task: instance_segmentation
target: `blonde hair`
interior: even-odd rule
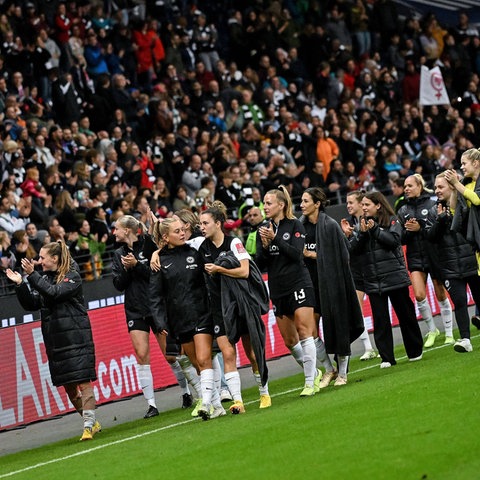
[[[139,235],[145,234],[148,231],[145,225],[134,217],[130,215],[123,215],[116,220],[116,225],[119,224],[124,228],[130,228],[134,234]]]
[[[294,219],[296,218],[293,211],[293,206],[291,198],[289,193],[287,189],[284,185],[279,185],[278,189],[274,189],[267,192],[266,194],[275,195],[277,201],[284,204],[283,211],[285,218],[290,219]]]
[[[434,191],[427,187],[426,188],[426,183],[423,177],[419,173],[415,173],[409,176],[413,178],[414,178],[417,185],[421,186],[421,191],[424,192],[424,191],[431,194]]]
[[[56,242],[51,242],[41,247],[51,256],[57,256],[59,260],[58,261],[58,265],[56,279],[57,284],[61,283],[64,279],[68,272],[72,270],[72,258],[69,250],[65,242],[61,241]]]
[[[472,162],[475,161],[480,162],[480,149],[472,148],[471,148],[467,150],[462,154],[462,158],[464,157],[472,161]]]
[[[175,212],[174,215],[178,217],[184,224],[189,225],[191,231],[193,232],[199,225],[199,220],[198,215],[190,210],[186,209],[182,209]]]
[[[181,222],[180,218],[176,216],[173,216],[160,221],[155,222],[153,229],[152,236],[154,241],[161,250],[166,243],[163,237],[169,233],[171,224],[177,221]]]

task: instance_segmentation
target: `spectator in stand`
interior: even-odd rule
[[[340,152],[337,144],[331,139],[325,135],[325,129],[321,126],[317,126],[314,131],[317,144],[316,148],[317,160],[321,161],[324,165],[324,173],[323,173],[325,180],[326,180],[331,168],[331,164],[338,156]]]
[[[207,18],[205,14],[200,11],[195,20],[195,24],[193,30],[192,39],[195,45],[198,56],[205,66],[205,69],[210,72],[214,71],[219,60],[219,56],[216,47],[216,45],[218,34],[214,24],[207,24]]]

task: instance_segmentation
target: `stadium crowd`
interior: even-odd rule
[[[225,226],[244,236],[249,234],[251,206],[262,206],[263,193],[281,184],[286,185],[298,210],[301,194],[308,187],[322,187],[332,202],[343,203],[348,192],[360,189],[390,193],[399,179],[418,172],[432,185],[435,173],[458,166],[462,151],[480,143],[480,104],[478,88],[480,63],[479,34],[462,11],[454,25],[440,26],[434,15],[400,21],[392,0],[311,2],[269,1],[245,2],[177,1],[161,2],[79,2],[6,1],[1,9],[0,104],[2,151],[0,169],[1,181],[0,229],[8,233],[2,236],[2,268],[18,266],[22,257],[34,257],[45,238],[66,239],[87,280],[100,277],[107,267],[102,264],[114,242],[110,226],[121,214],[130,213],[145,222],[148,207],[163,219],[182,207],[200,211],[215,198],[226,204],[230,221]],[[420,65],[440,66],[453,105],[420,108],[418,102]]]

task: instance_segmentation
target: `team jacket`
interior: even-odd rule
[[[149,264],[149,260],[144,254],[144,249],[145,237],[139,237],[138,241],[134,243],[131,251],[125,244],[116,250],[114,254],[112,267],[113,283],[116,289],[124,293],[125,297],[125,311],[127,320],[148,317],[151,315],[149,304],[149,282],[151,270]],[[133,253],[138,262],[134,268],[126,270],[121,263],[121,256],[126,256],[129,252]]]
[[[436,205],[430,209],[431,219],[426,228],[426,237],[435,249],[438,261],[432,266],[433,271],[437,273],[440,279],[444,280],[454,278],[467,278],[477,274],[478,265],[476,259],[473,247],[460,233],[451,230],[452,218],[450,214],[443,213],[438,216]]]
[[[56,284],[54,271],[41,273],[35,271],[28,276],[28,284],[24,282],[15,290],[22,306],[27,310],[41,310],[41,327],[52,381],[55,386],[61,386],[71,383],[78,383],[96,380],[95,361],[95,351],[90,323],[84,301],[81,276],[76,270],[71,270],[60,283]]]
[[[262,246],[260,235],[257,236],[257,251],[256,260],[261,270],[265,265],[268,270],[270,294],[272,298],[278,298],[289,294],[300,288],[313,287],[312,281],[304,260],[303,252],[305,244],[305,229],[301,222],[297,219],[289,219],[285,218],[280,221],[278,226],[274,225],[274,230],[276,230],[276,234],[270,245],[266,249]]]
[[[187,245],[171,248],[163,248],[160,253],[161,271],[152,273],[150,279],[150,307],[154,321],[159,331],[167,330],[171,336],[177,337],[183,333],[190,332],[195,329],[197,322],[202,323],[203,319],[210,316],[209,306],[203,271],[203,263],[197,250]]]
[[[362,263],[362,267],[365,290],[366,294],[373,293],[380,294],[406,286],[410,285],[410,281],[408,273],[405,266],[404,257],[401,245],[401,231],[402,227],[396,218],[392,216],[388,227],[381,227],[377,224],[371,229],[365,232],[359,232],[358,236],[351,237],[350,245],[353,253],[360,255]]]
[[[398,212],[398,219],[403,227],[401,240],[402,244],[406,245],[406,254],[408,267],[409,271],[418,271],[429,272],[431,262],[428,250],[428,243],[425,239],[425,229],[428,219],[429,211],[435,203],[427,192],[414,199],[407,199],[406,204],[401,207]],[[408,218],[416,218],[421,226],[420,232],[410,232],[405,229],[404,226]]]

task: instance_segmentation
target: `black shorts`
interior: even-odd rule
[[[209,334],[213,336],[214,334],[214,323],[212,315],[208,315],[208,316],[205,315],[198,319],[197,323],[195,327],[194,335],[197,334]]]
[[[128,333],[134,330],[138,330],[143,331],[148,333],[151,331],[154,333],[158,333],[158,331],[152,316],[143,317],[127,320]]]
[[[178,344],[182,344],[189,343],[193,341],[193,337],[196,333],[195,330],[190,330],[192,331],[184,332],[178,335],[177,340]],[[168,336],[167,338],[167,350],[168,348]],[[179,350],[180,352],[180,347]]]
[[[175,339],[172,335],[168,335],[166,339],[166,349],[165,354],[168,355],[177,357],[176,356],[180,355],[181,351],[181,342],[179,337],[179,339]]]
[[[272,302],[274,307],[274,312],[275,316],[293,315],[298,308],[307,307],[315,308],[316,304],[315,295],[313,287],[306,287],[294,291],[288,294],[278,298],[272,298]]]
[[[214,336],[215,338],[226,335],[225,325],[222,314],[220,313],[214,313],[213,316],[213,330]]]

